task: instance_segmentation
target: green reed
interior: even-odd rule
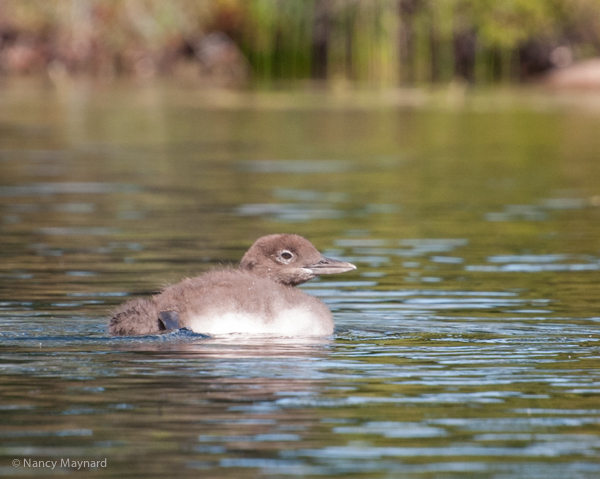
[[[55,36],[57,44],[76,41],[82,30],[93,31],[96,43],[123,62],[128,60],[120,52],[138,48],[161,52],[177,40],[195,38],[216,30],[222,31],[231,37],[245,55],[250,65],[254,82],[269,85],[279,81],[317,79],[336,83],[348,81],[372,85],[446,83],[459,76],[478,83],[521,81],[550,68],[553,48],[566,45],[576,60],[600,54],[600,0],[174,0],[167,2],[154,0],[0,0],[0,27],[34,35]]]

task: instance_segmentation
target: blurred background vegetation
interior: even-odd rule
[[[0,76],[46,75],[53,79],[83,75],[108,80],[123,76],[131,76],[143,79],[165,76],[219,86],[276,86],[291,81],[316,80],[339,84],[350,82],[360,85],[383,86],[447,83],[458,79],[477,84],[521,82],[535,80],[548,71],[566,67],[575,61],[600,56],[600,0],[170,0],[0,0]]]

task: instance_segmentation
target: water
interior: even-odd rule
[[[456,109],[442,102],[403,107],[379,97],[377,105],[318,94],[235,95],[128,86],[106,88],[77,85],[68,90],[9,85],[0,91],[0,374],[0,474],[9,476],[114,476],[437,478],[595,478],[600,476],[600,303],[600,161],[600,116],[562,101],[531,101],[530,94],[515,97],[508,107],[495,96],[484,96]],[[255,238],[273,232],[302,233],[327,255],[357,263],[358,271],[311,282],[302,287],[326,302],[335,314],[336,335],[318,340],[232,336],[209,338],[183,331],[153,337],[115,338],[107,336],[107,311],[134,294],[150,294],[166,284],[228,262],[236,263]]]

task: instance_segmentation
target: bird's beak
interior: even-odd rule
[[[309,266],[306,266],[302,269],[308,270],[315,275],[333,274],[346,272],[357,269],[355,265],[350,263],[332,259],[324,257],[317,263]]]

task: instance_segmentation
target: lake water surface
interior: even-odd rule
[[[532,102],[528,93],[482,95],[462,104],[426,101],[414,91],[405,98],[378,96],[376,103],[319,93],[232,94],[140,86],[54,88],[4,85],[0,95],[0,475],[74,477],[323,477],[441,479],[572,479],[600,477],[600,114],[553,98]],[[207,338],[184,330],[157,336],[112,338],[106,333],[109,310],[133,295],[150,295],[166,284],[236,261],[259,235],[291,231],[309,238],[324,254],[356,263],[357,271],[308,283],[301,288],[325,301],[335,314],[336,334],[319,340],[230,336]]]

